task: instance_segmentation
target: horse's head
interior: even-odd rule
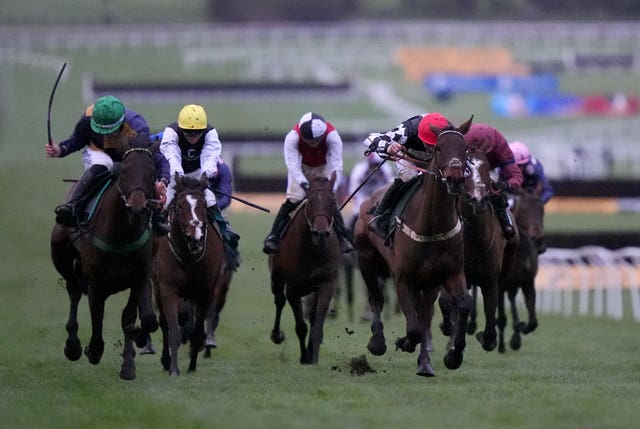
[[[541,185],[536,188],[522,188],[518,190],[515,199],[514,213],[517,225],[527,233],[532,240],[537,246],[543,241],[544,233],[544,206],[540,198],[541,194]]]
[[[467,168],[468,166],[468,175],[465,181],[465,190],[467,197],[467,203],[471,205],[474,213],[480,213],[486,211],[490,204],[491,184],[491,168],[485,152],[478,150],[468,152]]]
[[[437,176],[442,181],[446,184],[447,190],[450,194],[457,195],[463,193],[467,160],[467,146],[463,135],[469,130],[473,117],[457,128],[453,126],[449,126],[442,128],[430,126],[431,130],[438,136],[429,170]]]
[[[117,181],[117,186],[119,193],[130,213],[136,216],[146,212],[155,194],[154,185],[156,178],[155,164],[153,160],[153,151],[157,149],[158,143],[150,147],[141,139],[136,136],[129,140],[129,148],[123,152],[122,159],[121,171]]]
[[[312,235],[312,241],[315,245],[325,247],[328,238],[333,231],[333,223],[334,215],[337,210],[336,198],[333,189],[336,179],[336,174],[334,170],[329,180],[325,177],[315,177],[311,182],[307,190],[307,203],[305,206],[305,214],[308,225]]]
[[[180,251],[192,255],[198,255],[202,253],[205,245],[207,229],[207,221],[205,191],[208,186],[208,179],[204,173],[199,180],[185,176],[181,177],[176,173],[175,177],[176,189],[176,195],[172,204],[172,208],[169,212],[171,227],[171,238],[180,241],[183,245]]]

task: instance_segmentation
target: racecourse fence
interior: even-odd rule
[[[597,246],[585,246],[575,249],[549,248],[546,253],[540,255],[540,267],[536,278],[537,308],[542,313],[553,313],[568,316],[577,315],[600,317],[604,316],[618,320],[623,319],[627,299],[625,295],[629,296],[633,321],[640,322],[640,247],[628,247],[612,250]]]

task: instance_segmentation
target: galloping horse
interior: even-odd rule
[[[406,336],[396,339],[396,347],[406,352],[413,352],[420,343],[417,374],[421,376],[435,376],[429,357],[430,325],[433,314],[433,306],[441,286],[452,296],[453,309],[457,311],[457,332],[454,339],[455,348],[448,351],[443,360],[448,369],[460,368],[466,343],[465,335],[467,318],[471,305],[471,299],[467,290],[464,270],[462,229],[457,207],[459,194],[463,193],[467,158],[464,136],[471,124],[471,118],[458,128],[450,127],[442,129],[432,127],[432,131],[438,136],[433,157],[423,175],[418,177],[417,190],[410,198],[402,214],[395,213],[397,226],[393,234],[393,243],[389,247],[367,227],[372,217],[368,212],[380,198],[382,192],[377,192],[362,203],[354,234],[360,270],[368,289],[369,301],[373,314],[371,326],[372,336],[367,347],[372,354],[379,356],[386,352],[386,344],[380,315],[385,303],[379,285],[379,280],[384,271],[389,268],[395,281],[399,302],[406,320]]]
[[[85,225],[68,228],[55,224],[51,236],[51,255],[54,266],[64,279],[70,299],[70,308],[66,329],[68,333],[64,353],[69,360],[78,360],[83,352],[78,335],[77,309],[83,292],[88,295],[92,326],[92,333],[90,341],[84,352],[92,364],[98,364],[103,354],[104,344],[102,333],[105,301],[109,296],[130,289],[128,302],[122,312],[121,323],[124,336],[123,360],[120,372],[120,378],[131,380],[136,377],[135,354],[132,339],[140,348],[145,345],[148,333],[157,330],[157,319],[153,313],[149,281],[149,271],[153,241],[150,224],[151,213],[149,205],[154,194],[154,184],[156,175],[152,153],[158,146],[144,147],[147,143],[135,137],[124,144],[126,148],[122,157],[122,169],[116,179],[110,182],[94,209],[93,215]],[[141,329],[135,326],[139,302],[141,306]]]
[[[521,346],[521,334],[527,334],[537,328],[535,279],[538,269],[538,250],[534,240],[542,236],[543,216],[543,205],[540,199],[540,189],[534,190],[522,189],[516,194],[514,202],[514,213],[518,231],[517,238],[509,241],[506,248],[503,266],[503,274],[499,284],[498,307],[498,328],[499,332],[498,351],[504,353],[506,349],[504,342],[504,331],[507,323],[504,305],[504,296],[506,292],[510,304],[512,318],[513,334],[510,340],[510,345],[513,350],[518,350]],[[518,290],[522,290],[529,318],[527,323],[519,321],[516,300]]]
[[[459,203],[459,211],[464,223],[464,262],[466,278],[469,286],[473,288],[473,302],[467,332],[474,333],[476,324],[476,310],[477,286],[482,290],[485,319],[485,330],[477,333],[476,337],[486,351],[493,351],[497,344],[496,319],[496,308],[498,296],[498,283],[501,276],[503,257],[506,242],[490,201],[490,197],[492,190],[491,167],[483,148],[469,148],[468,157],[469,175],[465,182],[465,194]],[[443,292],[439,301],[444,320],[441,326],[445,335],[451,335],[451,326],[449,318],[451,302],[447,293]]]
[[[275,322],[271,334],[271,340],[278,345],[286,339],[280,327],[281,314],[286,301],[291,305],[295,320],[295,330],[300,344],[300,364],[318,364],[319,349],[323,339],[323,324],[336,288],[337,272],[341,254],[339,240],[333,225],[334,214],[337,210],[336,199],[333,190],[336,177],[335,171],[330,178],[317,177],[311,180],[305,199],[293,215],[285,235],[281,239],[279,252],[269,256],[268,263],[271,275],[271,287],[276,308]],[[311,300],[309,316],[310,326],[308,345],[306,343],[308,328],[304,319],[302,300],[307,294]]]
[[[204,174],[197,180],[175,174],[176,196],[167,210],[172,232],[158,240],[158,247],[153,262],[152,272],[156,295],[156,301],[160,311],[160,324],[163,335],[163,347],[161,362],[170,375],[179,375],[178,354],[181,338],[179,315],[185,300],[193,304],[195,311],[195,321],[190,334],[190,358],[189,371],[195,371],[199,351],[203,348],[205,339],[204,324],[207,313],[214,299],[216,286],[222,281],[225,257],[221,235],[207,222],[205,197],[204,192],[208,185],[208,179]]]

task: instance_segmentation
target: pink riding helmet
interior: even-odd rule
[[[513,153],[515,161],[517,165],[522,165],[527,163],[531,160],[531,155],[529,150],[525,144],[519,141],[516,141],[509,144],[510,148]]]

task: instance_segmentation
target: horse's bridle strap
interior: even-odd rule
[[[429,242],[444,241],[449,239],[455,236],[461,231],[462,225],[459,219],[454,227],[450,230],[446,232],[430,235],[422,235],[417,233],[405,224],[404,224],[400,218],[396,216],[395,219],[398,226],[400,226],[402,232],[406,235],[413,240],[417,242]]]

